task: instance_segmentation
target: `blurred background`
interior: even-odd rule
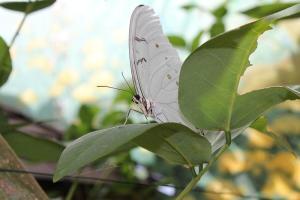
[[[14,45],[10,50],[13,62],[13,71],[8,81],[0,90],[0,98],[2,127],[12,127],[2,135],[23,161],[27,170],[48,174],[53,173],[57,159],[67,143],[89,132],[123,123],[131,102],[131,95],[104,88],[97,88],[97,84],[119,87],[126,87],[121,72],[129,81],[131,77],[128,50],[128,35],[130,15],[136,6],[140,4],[150,5],[160,17],[163,30],[178,51],[182,60],[194,49],[212,37],[263,16],[275,9],[296,1],[262,0],[229,0],[199,1],[185,0],[175,1],[167,0],[163,1],[153,0],[144,1],[100,0],[58,0],[50,7],[32,14],[27,19]],[[244,134],[238,137],[227,152],[219,160],[199,184],[199,188],[186,199],[300,199],[300,160],[266,133],[252,129],[247,129]],[[98,161],[82,170],[80,176],[97,178],[81,180],[64,180],[53,185],[51,176],[34,175],[51,199],[170,199],[183,186],[187,184],[191,177],[190,172],[182,167],[171,165],[144,149],[131,147],[119,153]],[[260,37],[257,50],[251,57],[252,67],[248,68],[240,83],[239,92],[243,93],[256,89],[277,85],[300,85],[300,18],[280,22]],[[267,112],[268,129],[278,135],[291,146],[295,153],[299,153],[300,145],[300,101],[285,102]],[[6,42],[10,41],[22,17],[22,13],[0,8],[0,34]],[[144,122],[144,117],[138,114],[131,114],[130,123]],[[16,128],[15,123],[24,123]],[[173,183],[174,187],[164,185]]]

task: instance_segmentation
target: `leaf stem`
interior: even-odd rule
[[[28,14],[26,11],[25,14],[24,14],[22,19],[18,26],[16,31],[13,36],[13,38],[12,38],[10,43],[8,47],[9,50],[13,45],[22,28],[26,19],[28,15]],[[30,7],[32,6],[29,6],[26,8]]]
[[[22,19],[19,24],[16,31],[13,36],[7,48],[0,61],[0,67],[1,67],[9,53],[9,51],[13,45],[21,30],[24,24],[27,17],[32,9],[33,6],[31,0],[28,1],[29,3],[26,8],[25,12]]]
[[[206,166],[201,170],[197,176],[193,178],[180,194],[177,196],[175,200],[182,200],[195,186],[199,181],[202,176],[207,172],[212,165],[221,155],[221,154],[227,150],[231,143],[231,132],[229,131],[225,131],[226,144],[215,154]]]
[[[75,192],[78,186],[78,181],[76,181],[72,183],[71,187],[68,192],[67,196],[65,200],[72,200]]]

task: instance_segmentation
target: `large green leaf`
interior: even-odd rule
[[[88,134],[74,141],[65,149],[60,158],[57,167],[54,177],[54,182],[66,175],[74,172],[85,165],[97,159],[102,158],[118,149],[129,142],[133,142],[155,153],[173,163],[191,166],[198,165],[209,160],[211,149],[210,143],[203,137],[182,125],[173,123],[169,123],[155,124],[135,124],[117,127],[96,131]]]
[[[197,127],[210,130],[229,130],[245,126],[257,118],[263,112],[270,107],[276,104],[286,100],[299,98],[295,91],[286,88],[270,89],[265,89],[238,96],[237,90],[240,78],[243,74],[246,68],[250,66],[249,57],[256,48],[258,37],[264,32],[270,28],[269,25],[275,21],[300,12],[300,6],[298,5],[284,11],[254,22],[248,24],[220,35],[208,41],[198,48],[187,58],[183,64],[180,75],[179,88],[179,103],[181,110],[187,119]],[[265,97],[275,89],[276,93],[267,98]],[[254,110],[254,104],[258,106]],[[239,117],[243,117],[242,121]]]
[[[48,161],[54,162],[58,161],[59,157],[62,152],[64,148],[64,146],[60,144],[50,140],[33,136],[17,131],[12,131],[10,132],[6,132],[8,133],[3,132],[3,136],[16,153],[19,156],[30,161],[35,162],[50,162]]]
[[[10,10],[14,10],[15,11],[31,13],[45,8],[50,6],[56,2],[56,0],[36,0],[38,1],[31,2],[27,1],[23,1],[7,2],[0,3],[0,6]],[[29,5],[30,7],[30,8],[28,7]]]
[[[257,6],[247,10],[243,11],[242,13],[251,17],[257,18],[261,18],[274,13],[285,9],[297,4],[298,3],[286,3],[276,2],[278,3],[274,3]]]
[[[272,87],[250,92],[243,95],[238,95],[235,102],[232,115],[231,124],[231,128],[238,128],[253,121],[255,119],[268,109],[273,106],[284,101],[289,100],[295,100],[300,98],[300,93],[295,90],[285,87]]]
[[[12,64],[10,54],[8,48],[8,47],[5,42],[0,35],[0,87],[7,81],[10,74],[12,70]]]
[[[145,148],[152,152],[157,154],[172,163],[177,164],[186,165],[191,167],[199,164],[208,161],[210,156],[211,150],[210,144],[205,138],[185,127],[179,124],[171,123],[164,124],[160,124],[136,138],[132,141]]]

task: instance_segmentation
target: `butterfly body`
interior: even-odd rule
[[[132,99],[133,102],[138,105],[138,106],[146,117],[153,117],[152,107],[152,103],[148,100],[142,97],[139,97],[141,96],[137,94],[133,96]]]

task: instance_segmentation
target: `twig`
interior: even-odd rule
[[[9,51],[13,45],[16,40],[16,39],[18,36],[24,24],[26,19],[30,12],[32,8],[32,4],[30,0],[29,1],[29,3],[26,8],[25,12],[21,21],[18,26],[16,31],[13,36],[4,54],[3,55],[3,56],[0,61],[0,66],[2,66],[9,53]]]
[[[197,176],[193,178],[180,194],[176,197],[176,200],[181,200],[191,191],[192,191],[195,186],[199,181],[202,176],[207,172],[212,165],[221,155],[222,154],[227,150],[231,143],[231,132],[229,131],[225,131],[226,140],[226,144],[220,149],[216,155],[212,157],[212,158],[206,166],[201,170]]]

